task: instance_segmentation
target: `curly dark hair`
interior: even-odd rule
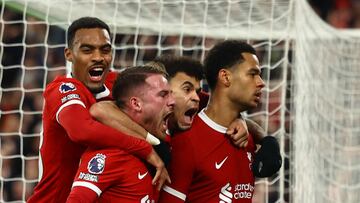
[[[165,68],[169,76],[169,79],[174,78],[177,73],[182,72],[188,75],[189,76],[194,77],[198,80],[200,80],[204,78],[203,70],[203,66],[200,62],[200,61],[184,56],[164,55],[161,56],[156,58],[155,57],[154,62],[156,62],[162,64]]]
[[[206,79],[210,89],[214,89],[216,85],[217,81],[218,72],[222,69],[227,69],[231,68],[234,64],[242,63],[244,60],[242,53],[247,53],[256,54],[256,50],[249,44],[245,42],[234,40],[226,40],[215,45],[209,52],[206,57],[204,61],[204,70]]]
[[[74,38],[76,33],[79,29],[84,29],[97,28],[106,29],[110,36],[110,29],[108,25],[104,22],[98,18],[94,17],[82,17],[72,22],[67,31],[67,43],[68,47],[72,47]]]

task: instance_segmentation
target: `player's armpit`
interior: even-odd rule
[[[62,109],[58,116],[58,121],[63,127],[66,131],[69,137],[72,141],[83,145],[88,146],[95,148],[102,148],[113,147],[121,149],[129,153],[139,157],[144,160],[146,159],[152,150],[152,146],[145,141],[145,140],[130,136],[94,120],[87,109],[80,105],[69,105]]]
[[[93,191],[88,188],[84,187],[78,187],[80,186],[72,188],[72,189],[68,198],[66,202],[67,203],[94,203],[98,199],[98,195]]]
[[[90,113],[95,119],[104,124],[114,128],[120,131],[130,135],[133,135],[142,139],[146,139],[147,131],[142,127],[131,119],[123,112],[117,107],[113,101],[102,101],[96,103],[92,105],[90,109]]]

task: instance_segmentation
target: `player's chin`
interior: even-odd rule
[[[252,108],[257,108],[260,104],[260,102],[258,101],[254,101],[250,103],[249,107]]]
[[[191,123],[187,122],[183,122],[179,121],[178,124],[178,128],[183,131],[188,130],[191,128],[192,125],[192,121]]]
[[[98,93],[102,91],[103,91],[103,82],[99,82],[95,83],[93,82],[91,82],[86,85],[89,90],[93,93]]]
[[[162,128],[163,129],[159,129],[157,133],[157,137],[161,140],[165,140],[165,138],[167,134],[166,131],[167,133],[167,127],[166,129]]]
[[[88,88],[90,91],[90,92],[94,93],[98,93],[104,90],[103,87],[103,83],[98,83],[100,84],[92,84],[88,86]]]

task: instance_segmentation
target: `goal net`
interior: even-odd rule
[[[268,133],[279,140],[283,157],[283,165],[280,171],[271,178],[257,179],[253,203],[282,202],[360,202],[360,161],[359,156],[360,90],[360,33],[339,31],[329,27],[316,16],[305,0],[112,0],[1,0],[1,23],[0,118],[0,202],[25,202],[38,181],[38,150],[42,127],[41,120],[43,102],[42,94],[47,84],[60,74],[64,74],[68,71],[63,52],[65,45],[65,30],[73,20],[83,16],[97,16],[111,26],[114,49],[113,68],[118,69],[127,66],[145,63],[162,54],[186,55],[201,60],[215,43],[224,39],[238,39],[248,41],[256,47],[261,64],[263,78],[266,84],[260,108],[246,113],[248,117],[258,122]]]

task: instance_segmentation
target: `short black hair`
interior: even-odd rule
[[[256,55],[256,51],[253,46],[245,42],[236,40],[226,40],[219,43],[214,46],[209,52],[206,57],[204,61],[204,70],[206,79],[209,86],[212,90],[216,87],[218,72],[222,69],[227,69],[231,68],[234,64],[242,63],[244,60],[242,53],[250,53]]]
[[[112,92],[113,100],[114,98],[116,104],[119,108],[124,109],[127,99],[132,95],[130,94],[135,94],[134,89],[138,87],[146,84],[146,79],[151,75],[156,74],[160,74],[166,77],[168,76],[165,70],[161,68],[154,66],[145,65],[141,66],[138,66],[126,68],[124,71],[120,72],[113,86]]]
[[[72,22],[67,31],[67,43],[68,47],[72,47],[74,39],[76,32],[80,29],[87,29],[96,28],[105,29],[109,34],[110,36],[110,29],[108,25],[103,21],[98,18],[94,17],[82,17]]]
[[[203,66],[200,62],[200,61],[184,56],[164,55],[161,56],[154,59],[155,62],[163,64],[169,76],[169,80],[174,77],[177,73],[182,72],[188,75],[189,76],[194,77],[198,80],[204,79]]]

